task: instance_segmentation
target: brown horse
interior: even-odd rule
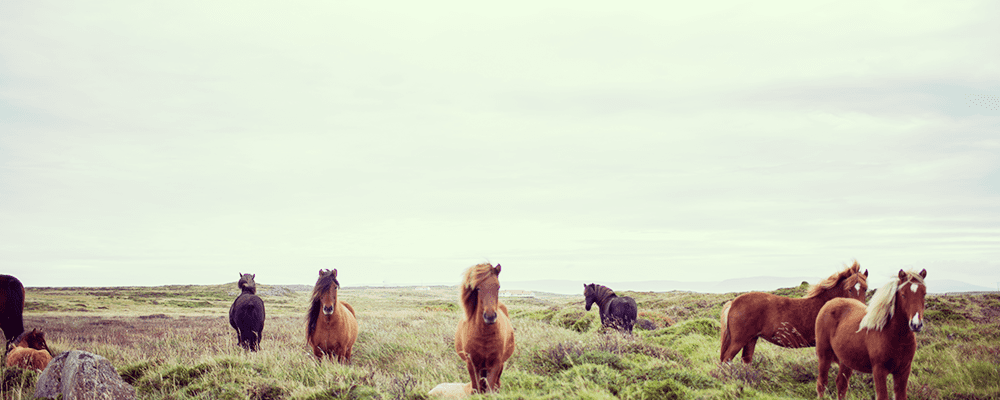
[[[495,267],[486,262],[469,268],[464,272],[460,292],[460,298],[465,314],[464,319],[459,323],[455,338],[455,344],[458,355],[466,362],[473,390],[480,393],[498,390],[505,362],[512,354],[515,348],[514,331],[505,305],[499,302],[499,292],[500,284],[498,278],[501,268],[499,264]]]
[[[6,362],[6,366],[11,367],[17,367],[39,371],[43,371],[53,357],[51,350],[47,346],[43,332],[33,329],[34,330],[24,332],[11,342],[8,347],[8,352]]]
[[[721,316],[721,339],[720,362],[729,362],[742,350],[742,359],[746,364],[751,362],[758,337],[783,347],[796,348],[815,346],[816,341],[814,329],[816,316],[822,306],[832,298],[847,297],[863,301],[866,295],[868,270],[860,274],[860,265],[856,260],[851,266],[812,286],[804,298],[789,298],[768,293],[754,292],[744,294],[725,304]]]
[[[844,399],[853,370],[873,374],[877,400],[888,400],[887,375],[893,374],[894,396],[897,400],[905,399],[911,364],[916,348],[915,332],[919,332],[923,326],[924,301],[926,292],[924,281],[926,269],[918,273],[900,270],[898,276],[876,291],[867,307],[862,302],[851,299],[835,299],[823,306],[816,320],[816,350],[819,361],[819,374],[817,382],[817,394],[822,399],[826,387],[830,365],[834,361],[840,366],[836,384],[839,399]]]
[[[338,300],[339,281],[337,279],[337,270],[321,269],[312,293],[311,304],[307,317],[307,340],[318,360],[322,361],[324,355],[328,356],[332,363],[334,355],[340,363],[349,363],[351,359],[352,349],[358,335],[358,325],[353,307],[346,302]]]

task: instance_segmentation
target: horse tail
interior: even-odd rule
[[[727,351],[731,336],[728,324],[728,318],[730,309],[734,301],[730,300],[724,304],[721,314],[720,319],[720,361],[725,361],[721,359],[723,358]]]
[[[623,300],[622,319],[623,329],[627,332],[631,333],[637,319],[637,305],[633,298],[625,296],[626,297],[621,297]]]
[[[18,337],[24,332],[23,319],[23,315],[25,295],[25,290],[23,285],[16,277],[8,275],[0,275],[0,328],[6,338],[7,343]]]

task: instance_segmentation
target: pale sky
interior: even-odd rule
[[[758,276],[828,276],[856,258],[872,275],[874,288],[901,268],[928,268],[928,280],[951,279],[991,287],[1000,282],[1000,38],[998,2],[815,2],[694,4],[578,2],[260,2],[10,1],[0,3],[0,272],[17,276],[28,286],[213,284],[236,281],[238,272],[256,273],[258,283],[312,284],[319,268],[338,268],[341,284],[457,284],[462,269],[485,260],[504,265],[501,280],[571,279],[586,282],[659,280],[706,281]]]

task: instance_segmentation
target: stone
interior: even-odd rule
[[[64,400],[102,399],[117,400],[137,399],[136,390],[122,379],[108,360],[101,356],[80,350],[72,350],[60,354],[53,358],[43,372],[39,375],[34,396],[42,398],[57,398],[60,394]]]
[[[432,389],[428,394],[432,397],[447,399],[462,399],[470,396],[472,392],[472,387],[471,383],[464,384],[460,383],[441,383]]]

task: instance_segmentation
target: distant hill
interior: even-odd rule
[[[589,282],[565,280],[548,280],[503,282],[503,289],[515,289],[562,294],[582,294],[582,284],[587,283],[595,283],[607,286],[616,291],[664,292],[671,291],[687,291],[703,293],[722,293],[756,291],[772,291],[777,289],[798,286],[803,282],[816,283],[816,278],[798,277],[751,277],[738,279],[729,279],[718,282],[687,282],[660,280],[654,281],[630,282]],[[928,280],[928,291],[932,293],[995,291],[995,288],[974,285],[954,280]]]

